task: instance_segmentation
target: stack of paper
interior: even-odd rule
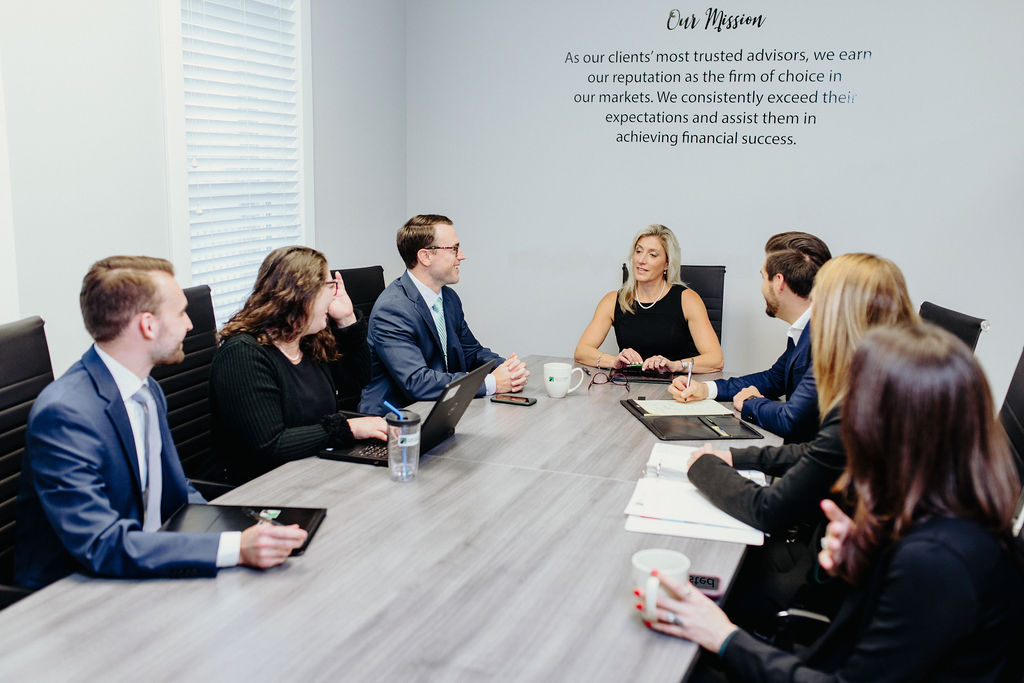
[[[646,475],[639,480],[625,511],[627,515],[626,530],[743,543],[751,545],[763,545],[764,534],[720,510],[701,493],[686,478],[686,471],[692,452],[697,449],[692,447],[659,443],[654,446],[646,467]],[[763,473],[752,471],[740,471],[743,475],[762,485],[766,483]]]

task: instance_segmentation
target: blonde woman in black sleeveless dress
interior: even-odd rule
[[[636,234],[628,263],[628,278],[620,290],[607,293],[599,302],[593,318],[581,337],[574,354],[577,362],[605,369],[618,368],[633,364],[642,364],[642,368],[668,372],[684,371],[686,361],[692,360],[694,373],[717,372],[724,366],[720,343],[709,320],[705,306],[699,295],[685,286],[680,279],[680,249],[674,234],[664,225],[651,225]],[[613,328],[620,352],[615,356],[598,350]]]

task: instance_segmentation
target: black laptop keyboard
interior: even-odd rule
[[[387,458],[387,443],[375,440],[371,443],[369,442],[355,449],[353,453],[363,457],[385,459]]]

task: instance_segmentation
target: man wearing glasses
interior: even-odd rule
[[[388,286],[378,299],[370,316],[368,337],[371,350],[371,381],[363,390],[359,411],[370,414],[382,414],[388,411],[383,402],[400,407],[422,400],[437,400],[445,386],[455,379],[489,361],[502,358],[478,342],[465,321],[460,297],[448,286],[458,282],[461,262],[466,258],[451,220],[442,215],[416,215],[399,229],[397,237],[398,250],[408,270]],[[487,376],[477,396],[522,391],[529,375],[524,363],[513,353]]]

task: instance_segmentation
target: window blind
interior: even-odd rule
[[[211,286],[218,325],[222,325],[241,306],[250,291],[260,264],[270,250],[302,241],[302,175],[299,80],[302,74],[299,62],[297,0],[181,0],[185,119],[192,282]]]

